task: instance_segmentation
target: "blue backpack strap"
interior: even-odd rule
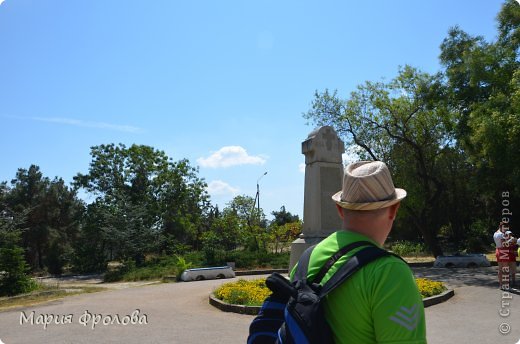
[[[381,257],[391,255],[390,253],[385,250],[370,244],[371,245],[357,252],[344,264],[333,275],[323,286],[320,292],[320,297],[323,297],[332,291],[348,278],[364,266],[373,261]]]

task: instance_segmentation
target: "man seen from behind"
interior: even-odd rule
[[[407,264],[399,258],[390,255],[376,260],[365,266],[327,296],[324,305],[325,316],[333,332],[335,343],[377,343],[426,343],[426,330],[423,303],[412,273]],[[340,248],[357,241],[368,241],[382,248],[391,230],[402,199],[406,197],[406,190],[395,188],[387,165],[378,161],[362,161],[348,165],[344,171],[342,190],[331,197],[335,202],[344,227],[320,242],[313,251],[309,262],[308,277],[310,281],[320,270],[325,262]],[[348,253],[337,261],[321,281],[322,285],[355,253],[363,246]]]

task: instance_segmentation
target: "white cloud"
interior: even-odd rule
[[[298,167],[298,168],[301,173],[305,173],[305,169],[306,165],[305,163],[300,163]]]
[[[254,165],[261,165],[265,163],[266,159],[261,156],[254,156],[248,155],[247,151],[243,147],[239,146],[227,146],[223,147],[206,158],[202,157],[196,160],[203,167],[215,168],[235,166],[236,165],[245,165],[249,164]]]
[[[98,122],[86,121],[68,118],[49,118],[35,117],[31,117],[32,120],[61,124],[70,125],[80,127],[96,128],[135,133],[142,131],[142,129],[138,127],[127,125],[121,125],[113,124],[102,122]]]
[[[2,3],[6,0],[0,0],[0,5],[2,5]],[[0,344],[1,344],[1,340],[0,339]]]
[[[220,180],[216,180],[212,181],[208,184],[207,189],[208,193],[213,196],[224,196],[229,195],[234,196],[238,194],[239,190],[239,189],[231,186],[225,182],[224,182]]]

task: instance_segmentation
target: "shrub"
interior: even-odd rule
[[[176,255],[177,260],[176,265],[176,272],[177,280],[180,280],[180,277],[183,272],[188,269],[191,268],[192,264],[191,262],[188,262],[181,256]]]
[[[12,247],[10,248],[0,248],[0,296],[10,296],[29,292],[33,290],[37,289],[37,285],[27,274],[28,268],[25,262],[23,249],[16,247]]]
[[[422,255],[426,253],[426,246],[422,243],[416,243],[409,241],[397,241],[391,245],[391,251],[398,255],[403,256],[415,256]]]
[[[130,260],[125,261],[122,265],[115,269],[110,271],[107,271],[104,276],[104,282],[113,282],[123,280],[130,280],[126,278],[130,275],[131,271],[135,270],[136,269],[134,261],[130,259]]]
[[[493,228],[492,224],[485,221],[479,219],[472,223],[470,227],[467,232],[466,238],[464,242],[465,250],[466,252],[477,253],[485,253],[489,251],[491,247],[490,243],[493,241],[490,238],[489,229]]]
[[[278,253],[272,253],[265,251],[258,251],[238,250],[236,251],[226,252],[222,263],[233,261],[236,263],[236,268],[242,269],[257,268],[288,268],[290,252]]]
[[[153,257],[146,262],[144,266],[137,267],[133,259],[129,259],[116,269],[107,272],[104,277],[104,282],[127,281],[136,281],[156,279],[160,279],[167,276],[176,275],[178,278],[182,272],[192,266],[192,263],[181,256],[176,255],[176,256]]]

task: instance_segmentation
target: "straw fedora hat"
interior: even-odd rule
[[[340,207],[353,210],[373,210],[388,207],[401,201],[407,194],[405,189],[395,188],[390,173],[386,164],[380,161],[360,161],[348,165],[344,170],[343,185],[342,190],[333,195],[332,198]]]

